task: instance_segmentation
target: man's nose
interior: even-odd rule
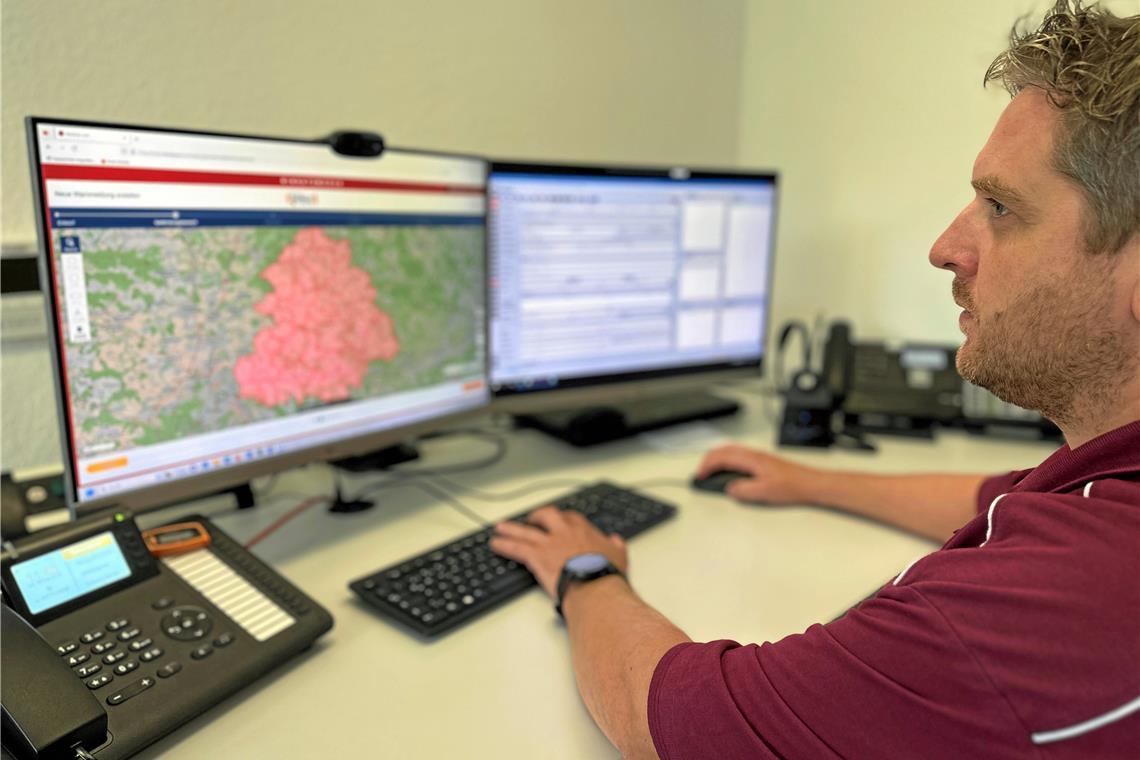
[[[968,214],[971,206],[966,206],[934,243],[929,253],[928,259],[933,266],[951,271],[960,276],[968,277],[974,274],[977,267],[978,245],[978,236],[973,228]]]

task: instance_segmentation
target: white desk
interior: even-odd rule
[[[592,721],[577,695],[564,634],[546,597],[537,589],[433,643],[425,643],[390,625],[353,597],[346,582],[476,528],[469,518],[415,488],[379,491],[377,508],[354,515],[330,515],[320,506],[302,514],[256,547],[255,552],[325,606],[335,618],[335,628],[311,650],[150,748],[140,757],[331,758],[611,758],[619,756]],[[894,576],[915,557],[937,548],[930,542],[861,519],[819,509],[743,507],[723,497],[663,485],[643,490],[680,506],[679,516],[631,541],[631,580],[640,594],[697,640],[732,638],[742,642],[774,640],[834,617]],[[454,477],[455,481],[500,493],[548,478],[607,479],[623,484],[661,478],[686,479],[698,462],[700,453],[662,453],[635,439],[580,451],[533,431],[511,432],[509,454],[499,465]],[[878,437],[880,452],[781,450],[788,457],[815,465],[883,472],[926,471],[993,472],[1036,465],[1056,447],[1052,444],[998,441],[945,432],[934,442]],[[774,434],[756,396],[738,391],[747,413],[713,423],[729,437],[771,449]],[[217,524],[244,541],[301,499],[272,499],[267,508],[219,516]],[[467,460],[484,453],[486,445],[458,438],[428,442],[425,466]],[[572,489],[562,488],[503,503],[460,497],[467,506],[494,521]],[[283,476],[274,491],[326,492],[332,479],[327,468],[316,467]],[[349,494],[370,479],[349,479]]]

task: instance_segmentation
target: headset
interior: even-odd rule
[[[805,323],[799,320],[790,320],[783,326],[778,339],[774,378],[778,391],[796,391],[809,394],[819,388],[822,379],[820,374],[813,369],[812,356],[812,340],[811,331]],[[784,368],[784,353],[787,344],[793,335],[799,335],[802,351],[802,365],[793,375],[788,386],[782,389],[778,387],[783,380]]]

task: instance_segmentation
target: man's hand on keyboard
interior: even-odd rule
[[[617,534],[605,535],[595,527],[580,513],[548,506],[537,510],[528,516],[529,525],[508,521],[497,525],[489,546],[497,553],[526,565],[545,591],[553,598],[562,569],[568,559],[579,554],[595,552],[603,554],[623,573],[627,573],[628,557],[625,541]]]

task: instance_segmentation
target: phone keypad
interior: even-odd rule
[[[165,650],[126,617],[117,617],[104,625],[108,635],[101,629],[90,630],[75,639],[57,644],[56,650],[88,688],[94,691],[102,688],[116,679],[138,671],[142,665],[153,664],[158,668],[151,674],[146,674],[107,697],[106,703],[112,706],[120,704],[152,687],[157,679],[168,679],[182,671],[184,665],[178,661],[156,662],[166,654]],[[217,649],[223,648],[235,642],[234,634],[226,630],[216,634],[211,644],[207,638],[214,626],[211,616],[202,608],[189,605],[176,605],[173,599],[163,597],[151,605],[157,610],[165,611],[160,622],[161,629],[169,638],[186,642],[199,642],[188,655],[196,662],[208,658]],[[136,660],[128,658],[137,654]],[[119,649],[120,641],[125,645]]]

